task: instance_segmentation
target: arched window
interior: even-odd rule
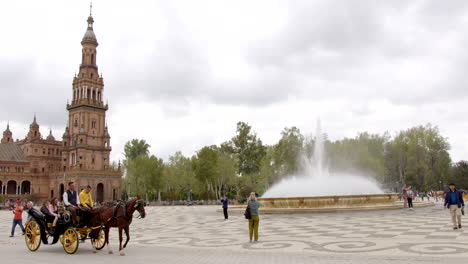
[[[95,57],[94,59],[94,54],[91,54],[91,64],[95,64],[95,59],[94,61]]]
[[[104,200],[104,185],[103,183],[99,183],[97,186],[96,191],[97,197],[96,201],[102,203]]]
[[[11,194],[13,195],[17,193],[17,185],[16,181],[15,181],[12,180],[7,182],[7,194]]]
[[[31,192],[31,183],[28,181],[23,181],[21,184],[21,193],[24,194],[30,194]]]

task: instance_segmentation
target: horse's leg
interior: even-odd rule
[[[123,228],[120,226],[118,227],[119,231],[119,248],[120,256],[124,256],[126,254],[123,251],[122,243],[123,239],[123,233],[122,235]]]
[[[121,254],[122,247],[122,243],[123,239],[122,234],[122,227],[118,226],[119,238],[119,251]]]
[[[124,250],[126,247],[126,246],[128,243],[130,239],[129,230],[129,225],[128,225],[124,227],[124,229],[126,236],[126,240],[124,245],[123,248]]]
[[[107,245],[108,253],[109,254],[113,254],[113,251],[110,249],[109,244],[109,235],[110,227],[106,225],[105,228],[105,244]]]

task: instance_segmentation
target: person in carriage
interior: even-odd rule
[[[91,186],[88,185],[87,187],[80,192],[79,197],[80,202],[82,206],[89,208],[93,208],[94,206],[94,202],[91,193]]]
[[[49,230],[49,234],[54,235],[56,225],[59,217],[57,205],[54,206],[54,201],[58,201],[55,197],[53,200],[52,198],[52,202],[50,202],[46,200],[43,204],[42,208],[39,210],[44,214],[47,225],[48,225]]]
[[[79,216],[81,212],[81,206],[78,193],[75,191],[75,187],[74,182],[69,182],[68,185],[68,190],[63,193],[63,202],[67,210],[71,213],[73,225],[77,227],[80,223],[80,219]]]

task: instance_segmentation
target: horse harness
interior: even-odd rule
[[[126,202],[122,201],[117,201],[113,207],[113,216],[106,221],[108,222],[114,219],[117,220],[117,218],[122,217],[126,219],[127,219],[126,213],[127,214]],[[123,215],[121,216],[117,216],[118,210],[122,207],[123,209]]]
[[[117,201],[113,207],[113,216],[106,221],[108,222],[112,220],[116,220],[120,217],[124,218],[126,220],[130,220],[131,218],[131,216],[127,216],[127,202],[121,201]],[[123,210],[123,214],[124,215],[120,216],[117,215],[119,208],[121,208],[121,206]],[[134,206],[135,209],[139,207],[141,205],[139,199]]]

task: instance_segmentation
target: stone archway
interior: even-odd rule
[[[103,183],[99,183],[97,186],[96,193],[97,193],[96,198],[97,198],[96,200],[97,202],[102,203],[104,200],[104,185]]]
[[[9,182],[8,180],[7,187],[7,194],[14,195],[18,194],[17,193],[17,185],[16,181],[12,180],[10,180]]]
[[[21,194],[31,194],[31,183],[28,181],[23,181],[21,184]]]

